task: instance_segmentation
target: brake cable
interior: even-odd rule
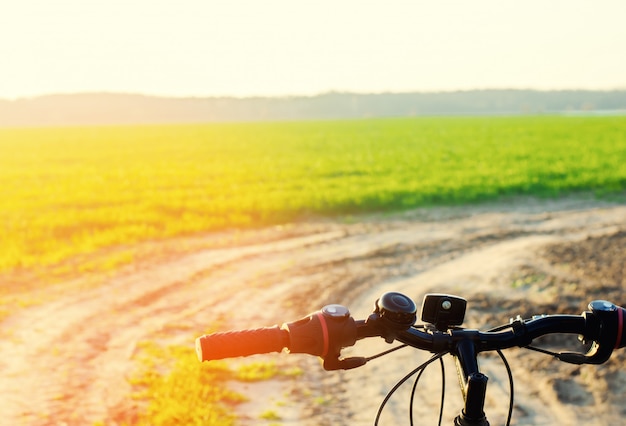
[[[406,375],[399,381],[396,384],[387,394],[383,400],[380,405],[375,419],[374,426],[377,426],[380,419],[380,417],[385,406],[391,397],[399,387],[407,381],[411,377],[417,373],[425,369],[429,365],[433,362],[441,358],[448,353],[448,351],[435,354],[428,360],[410,372]]]
[[[509,426],[511,421],[514,403],[514,382],[512,372],[509,364],[506,358],[501,350],[497,348],[496,352],[497,352],[506,368],[507,374],[509,379],[510,397],[509,407],[507,419],[505,426]]]
[[[559,357],[559,353],[551,351],[541,348],[534,346],[527,345],[529,346],[524,346],[525,349],[529,349],[543,354],[550,355],[558,359]]]
[[[441,426],[443,415],[444,404],[445,398],[445,369],[442,356],[439,358],[441,369],[442,385],[441,396],[441,400],[439,414],[439,418],[438,425]],[[409,408],[410,420],[410,425],[413,426],[414,425],[413,414],[413,404],[417,386],[422,374],[425,370],[425,368],[422,368],[415,380],[412,390]]]
[[[393,352],[408,346],[407,344],[403,344],[401,345],[393,348],[380,353],[369,357],[365,358],[366,362],[373,360]]]
[[[445,399],[445,369],[443,361],[443,356],[449,352],[443,352],[434,355],[428,360],[410,372],[405,376],[389,391],[384,399],[380,404],[374,425],[378,425],[383,410],[389,400],[401,385],[405,383],[409,378],[418,373],[412,388],[409,408],[410,420],[410,425],[414,426],[413,408],[413,404],[418,383],[425,369],[434,361],[439,360],[441,366],[442,388],[438,425],[441,425]],[[510,397],[506,424],[504,425],[509,426],[512,419],[512,414],[514,403],[514,381],[511,369],[507,359],[499,348],[496,352],[501,359],[505,367],[508,376]],[[403,348],[409,345],[404,344],[367,358],[367,361],[375,359]],[[530,346],[527,348],[550,354],[552,354],[548,351]]]

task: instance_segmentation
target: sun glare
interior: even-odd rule
[[[617,0],[556,2],[529,1],[524,3],[488,0],[479,4],[460,1],[433,3],[401,1],[389,3],[321,0],[307,5],[280,0],[229,2],[101,2],[33,0],[13,3],[0,15],[0,53],[4,61],[0,71],[0,99],[51,93],[98,92],[128,92],[175,96],[315,94],[332,90],[365,92],[463,89],[497,87],[552,89],[565,88],[626,88],[626,55],[620,55],[626,36],[626,28],[621,21],[626,12],[626,3]]]

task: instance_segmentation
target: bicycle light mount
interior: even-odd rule
[[[446,331],[452,327],[459,326],[463,323],[466,310],[467,303],[466,299],[457,296],[445,294],[425,294],[423,301],[421,315],[421,320],[426,323],[434,325],[437,330],[442,331]]]

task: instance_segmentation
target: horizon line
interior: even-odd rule
[[[43,98],[66,96],[133,96],[160,99],[183,100],[216,99],[233,99],[238,100],[261,99],[279,99],[312,98],[334,95],[351,95],[362,96],[418,94],[444,94],[478,92],[533,92],[546,93],[569,92],[602,92],[606,93],[626,91],[626,86],[622,87],[608,88],[599,89],[577,88],[542,89],[536,88],[513,88],[509,87],[495,88],[447,89],[435,90],[377,91],[366,92],[345,90],[331,90],[310,94],[292,94],[272,95],[268,94],[244,95],[177,95],[155,94],[143,92],[98,90],[90,91],[64,92],[56,92],[14,97],[0,97],[0,101],[13,102],[37,100]]]

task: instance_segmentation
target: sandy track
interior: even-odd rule
[[[102,420],[113,425],[119,413],[129,408],[127,379],[134,369],[132,358],[138,343],[157,334],[172,339],[188,339],[191,329],[200,332],[217,319],[228,328],[254,327],[293,320],[329,302],[347,304],[357,318],[368,315],[375,299],[386,290],[404,291],[419,304],[425,291],[453,292],[469,299],[468,326],[482,325],[486,305],[495,324],[508,320],[494,314],[494,303],[520,306],[520,301],[541,305],[560,296],[558,287],[511,286],[517,272],[530,267],[559,276],[567,273],[548,263],[540,254],[543,247],[610,235],[626,228],[626,207],[572,199],[555,202],[526,200],[469,208],[447,208],[423,210],[386,218],[372,217],[355,224],[321,223],[296,225],[245,234],[238,245],[177,256],[155,264],[142,264],[105,281],[102,285],[63,296],[46,303],[21,310],[0,324],[0,387],[3,391],[0,410],[7,425],[83,425]],[[378,404],[395,381],[426,356],[406,349],[353,371],[325,373],[313,357],[276,355],[280,362],[298,363],[306,373],[295,381],[276,381],[240,387],[252,400],[239,408],[243,424],[259,424],[258,413],[270,407],[281,414],[283,424],[338,425],[372,424]],[[517,382],[516,424],[574,424],[577,417],[592,412],[600,425],[620,418],[619,404],[599,401],[599,392],[555,370],[541,379],[528,380],[526,357],[514,353],[512,360]],[[434,367],[421,392],[415,413],[424,419],[436,418],[438,375]],[[402,424],[406,421],[407,391],[386,410],[383,424]],[[482,364],[491,377],[490,389],[507,388],[503,370],[489,358]],[[454,388],[454,370],[448,367],[449,388],[448,417],[455,414],[459,404],[458,390]],[[368,355],[388,347],[380,339],[360,343],[353,351]],[[487,401],[490,417],[498,424],[507,405],[497,399]],[[594,373],[585,367],[573,373],[579,378]],[[484,301],[480,311],[471,307],[473,299]],[[612,383],[618,394],[623,389]]]

